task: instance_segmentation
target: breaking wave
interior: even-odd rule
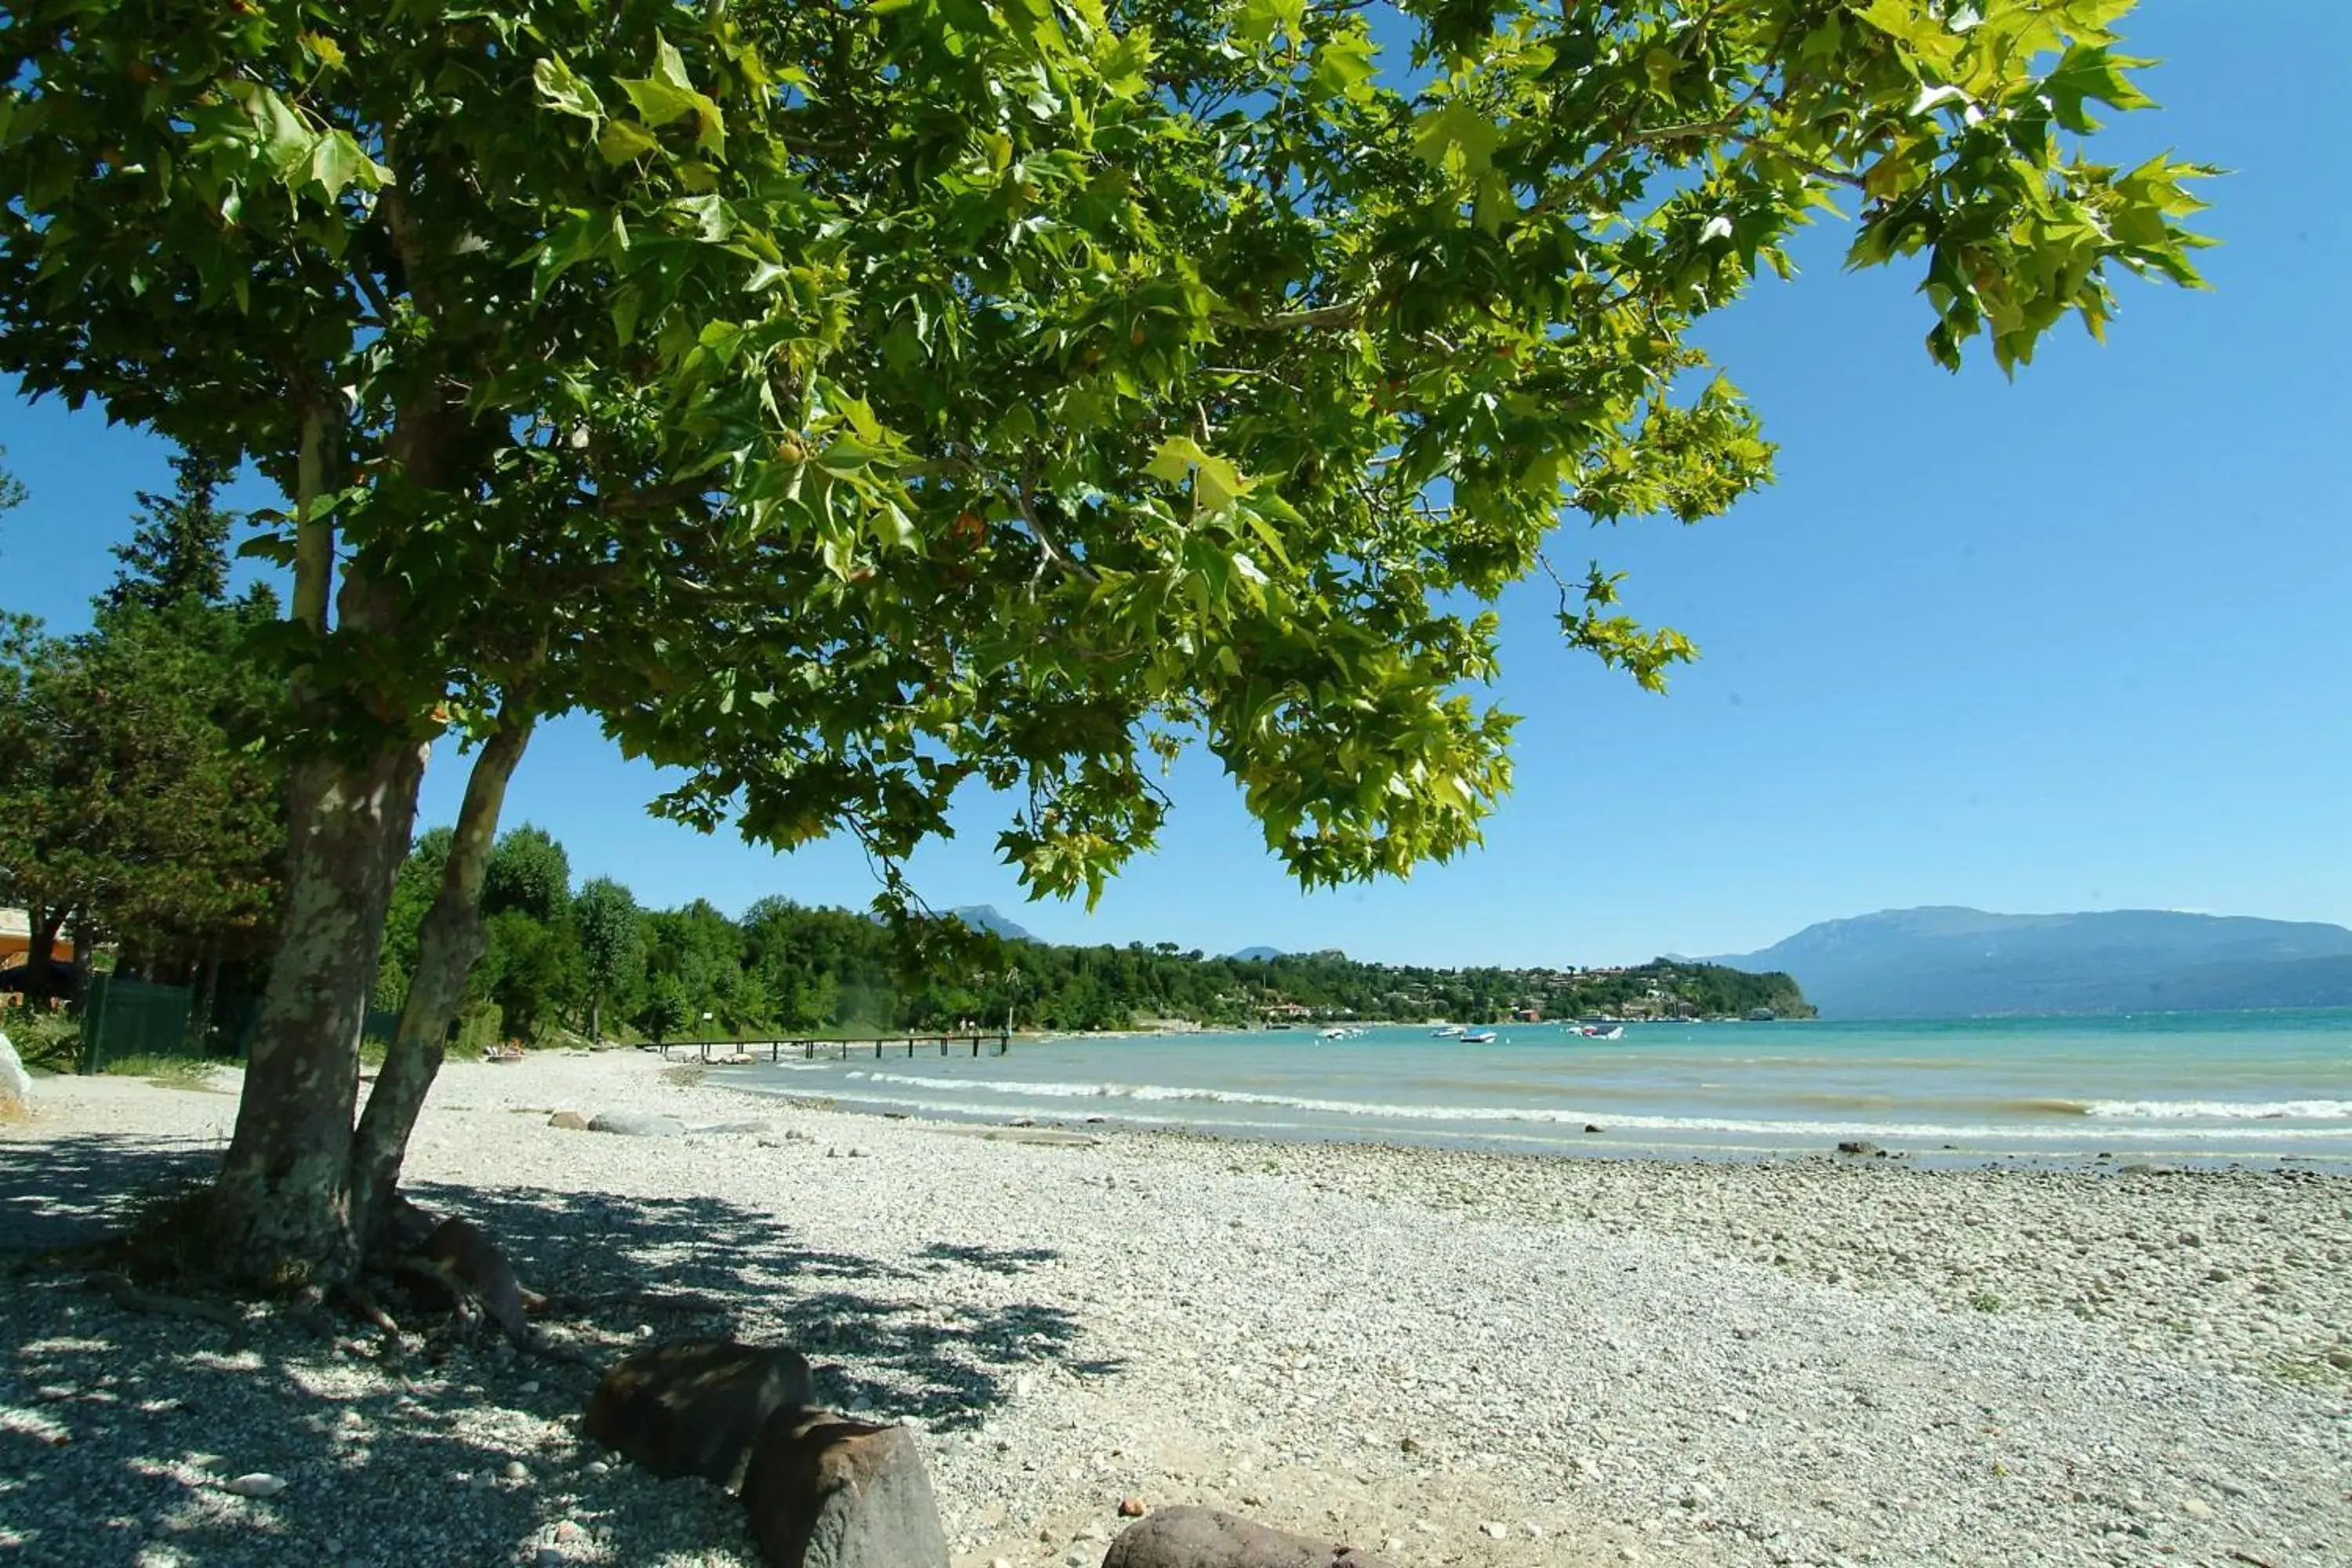
[[[2242,1121],[2352,1121],[2352,1101],[2334,1100],[2305,1100],[2265,1102],[2242,1102],[2210,1100],[2186,1100],[2093,1101],[2084,1108],[2084,1115],[2104,1119],[2158,1121],[2204,1120]]]
[[[1587,1122],[1604,1123],[1610,1131],[1732,1134],[1785,1139],[1794,1148],[1852,1137],[1894,1137],[1967,1143],[2031,1135],[2022,1124],[1926,1124],[1890,1118],[1866,1121],[1632,1114],[1619,1108],[1402,1104],[1141,1083],[962,1079],[855,1068],[842,1077],[874,1091],[845,1086],[844,1099],[938,1111],[1003,1113],[1006,1100],[1095,1101],[1089,1111],[1120,1121],[1295,1129],[1312,1124],[1261,1120],[1234,1121],[1183,1110],[1184,1106],[1252,1108],[1313,1118],[1327,1131],[1349,1122],[1414,1122],[1461,1127],[1496,1124],[1581,1129]],[[2231,1126],[2229,1122],[2352,1120],[2352,1101],[2311,1100],[2254,1105],[2216,1101],[2140,1102],[2039,1100],[2004,1104],[2049,1115],[2166,1124],[2102,1127],[2099,1136],[2106,1140],[2182,1139],[2221,1142],[2341,1139],[2345,1129]],[[906,1096],[908,1090],[947,1091],[964,1098],[954,1103]],[[2187,1127],[2174,1124],[2199,1118],[2221,1122],[2221,1126]],[[1139,1110],[1142,1105],[1167,1107],[1152,1115]]]

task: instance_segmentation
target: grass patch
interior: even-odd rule
[[[198,1089],[208,1087],[215,1064],[202,1058],[169,1056],[137,1055],[116,1058],[104,1064],[100,1071],[107,1076],[140,1077],[159,1087]]]
[[[63,1013],[16,1007],[0,1018],[0,1029],[5,1032],[28,1071],[59,1074],[74,1072],[81,1047],[79,1020]]]
[[[1967,1300],[1969,1307],[1978,1312],[1991,1313],[2001,1311],[2005,1304],[2001,1297],[1990,1290],[1979,1290],[1970,1294]]]

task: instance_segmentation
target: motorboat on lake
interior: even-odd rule
[[[1456,1025],[1446,1025],[1430,1032],[1433,1038],[1464,1038],[1467,1032],[1465,1026]]]
[[[1465,1033],[1461,1037],[1464,1043],[1472,1044],[1484,1044],[1496,1042],[1498,1037],[1495,1031],[1489,1030],[1472,1033]]]
[[[1601,1040],[1615,1040],[1622,1038],[1624,1032],[1622,1023],[1601,1023],[1572,1026],[1572,1032],[1581,1037]]]

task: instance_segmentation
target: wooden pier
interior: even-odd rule
[[[1010,1053],[1010,1034],[1003,1031],[991,1034],[929,1034],[856,1039],[799,1039],[672,1041],[654,1044],[667,1061],[674,1052],[693,1052],[704,1064],[729,1065],[737,1058],[757,1062],[765,1052],[764,1060],[775,1064],[793,1056],[805,1060],[849,1058],[866,1055],[868,1046],[875,1059],[900,1054],[912,1058],[936,1046],[938,1056],[948,1057],[965,1046],[973,1058],[981,1056],[984,1046],[996,1057]]]

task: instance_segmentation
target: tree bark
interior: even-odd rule
[[[192,1024],[196,1047],[200,1055],[210,1056],[213,1048],[213,1016],[218,999],[218,977],[220,963],[216,950],[208,944],[197,978]]]
[[[27,969],[26,994],[31,998],[47,999],[56,996],[58,989],[54,982],[51,968],[56,942],[71,912],[71,905],[38,905],[30,910],[29,944],[26,957]]]
[[[389,1051],[368,1099],[352,1151],[351,1188],[356,1206],[352,1226],[363,1251],[373,1247],[380,1228],[392,1211],[407,1143],[428,1090],[444,1059],[448,1031],[461,1003],[467,980],[486,946],[480,898],[506,789],[533,728],[529,721],[498,730],[477,752],[437,896],[420,926],[415,965]]]
[[[380,951],[394,868],[406,847],[427,748],[423,742],[385,742],[354,763],[319,754],[298,761],[289,778],[290,850],[278,949],[251,1040],[247,1077],[232,1142],[215,1187],[214,1216],[220,1268],[233,1279],[278,1289],[340,1279],[355,1260],[348,1182],[360,1039]]]
[[[87,915],[82,915],[74,921],[72,926],[72,974],[71,992],[77,1005],[87,997],[96,953],[96,937]]]

